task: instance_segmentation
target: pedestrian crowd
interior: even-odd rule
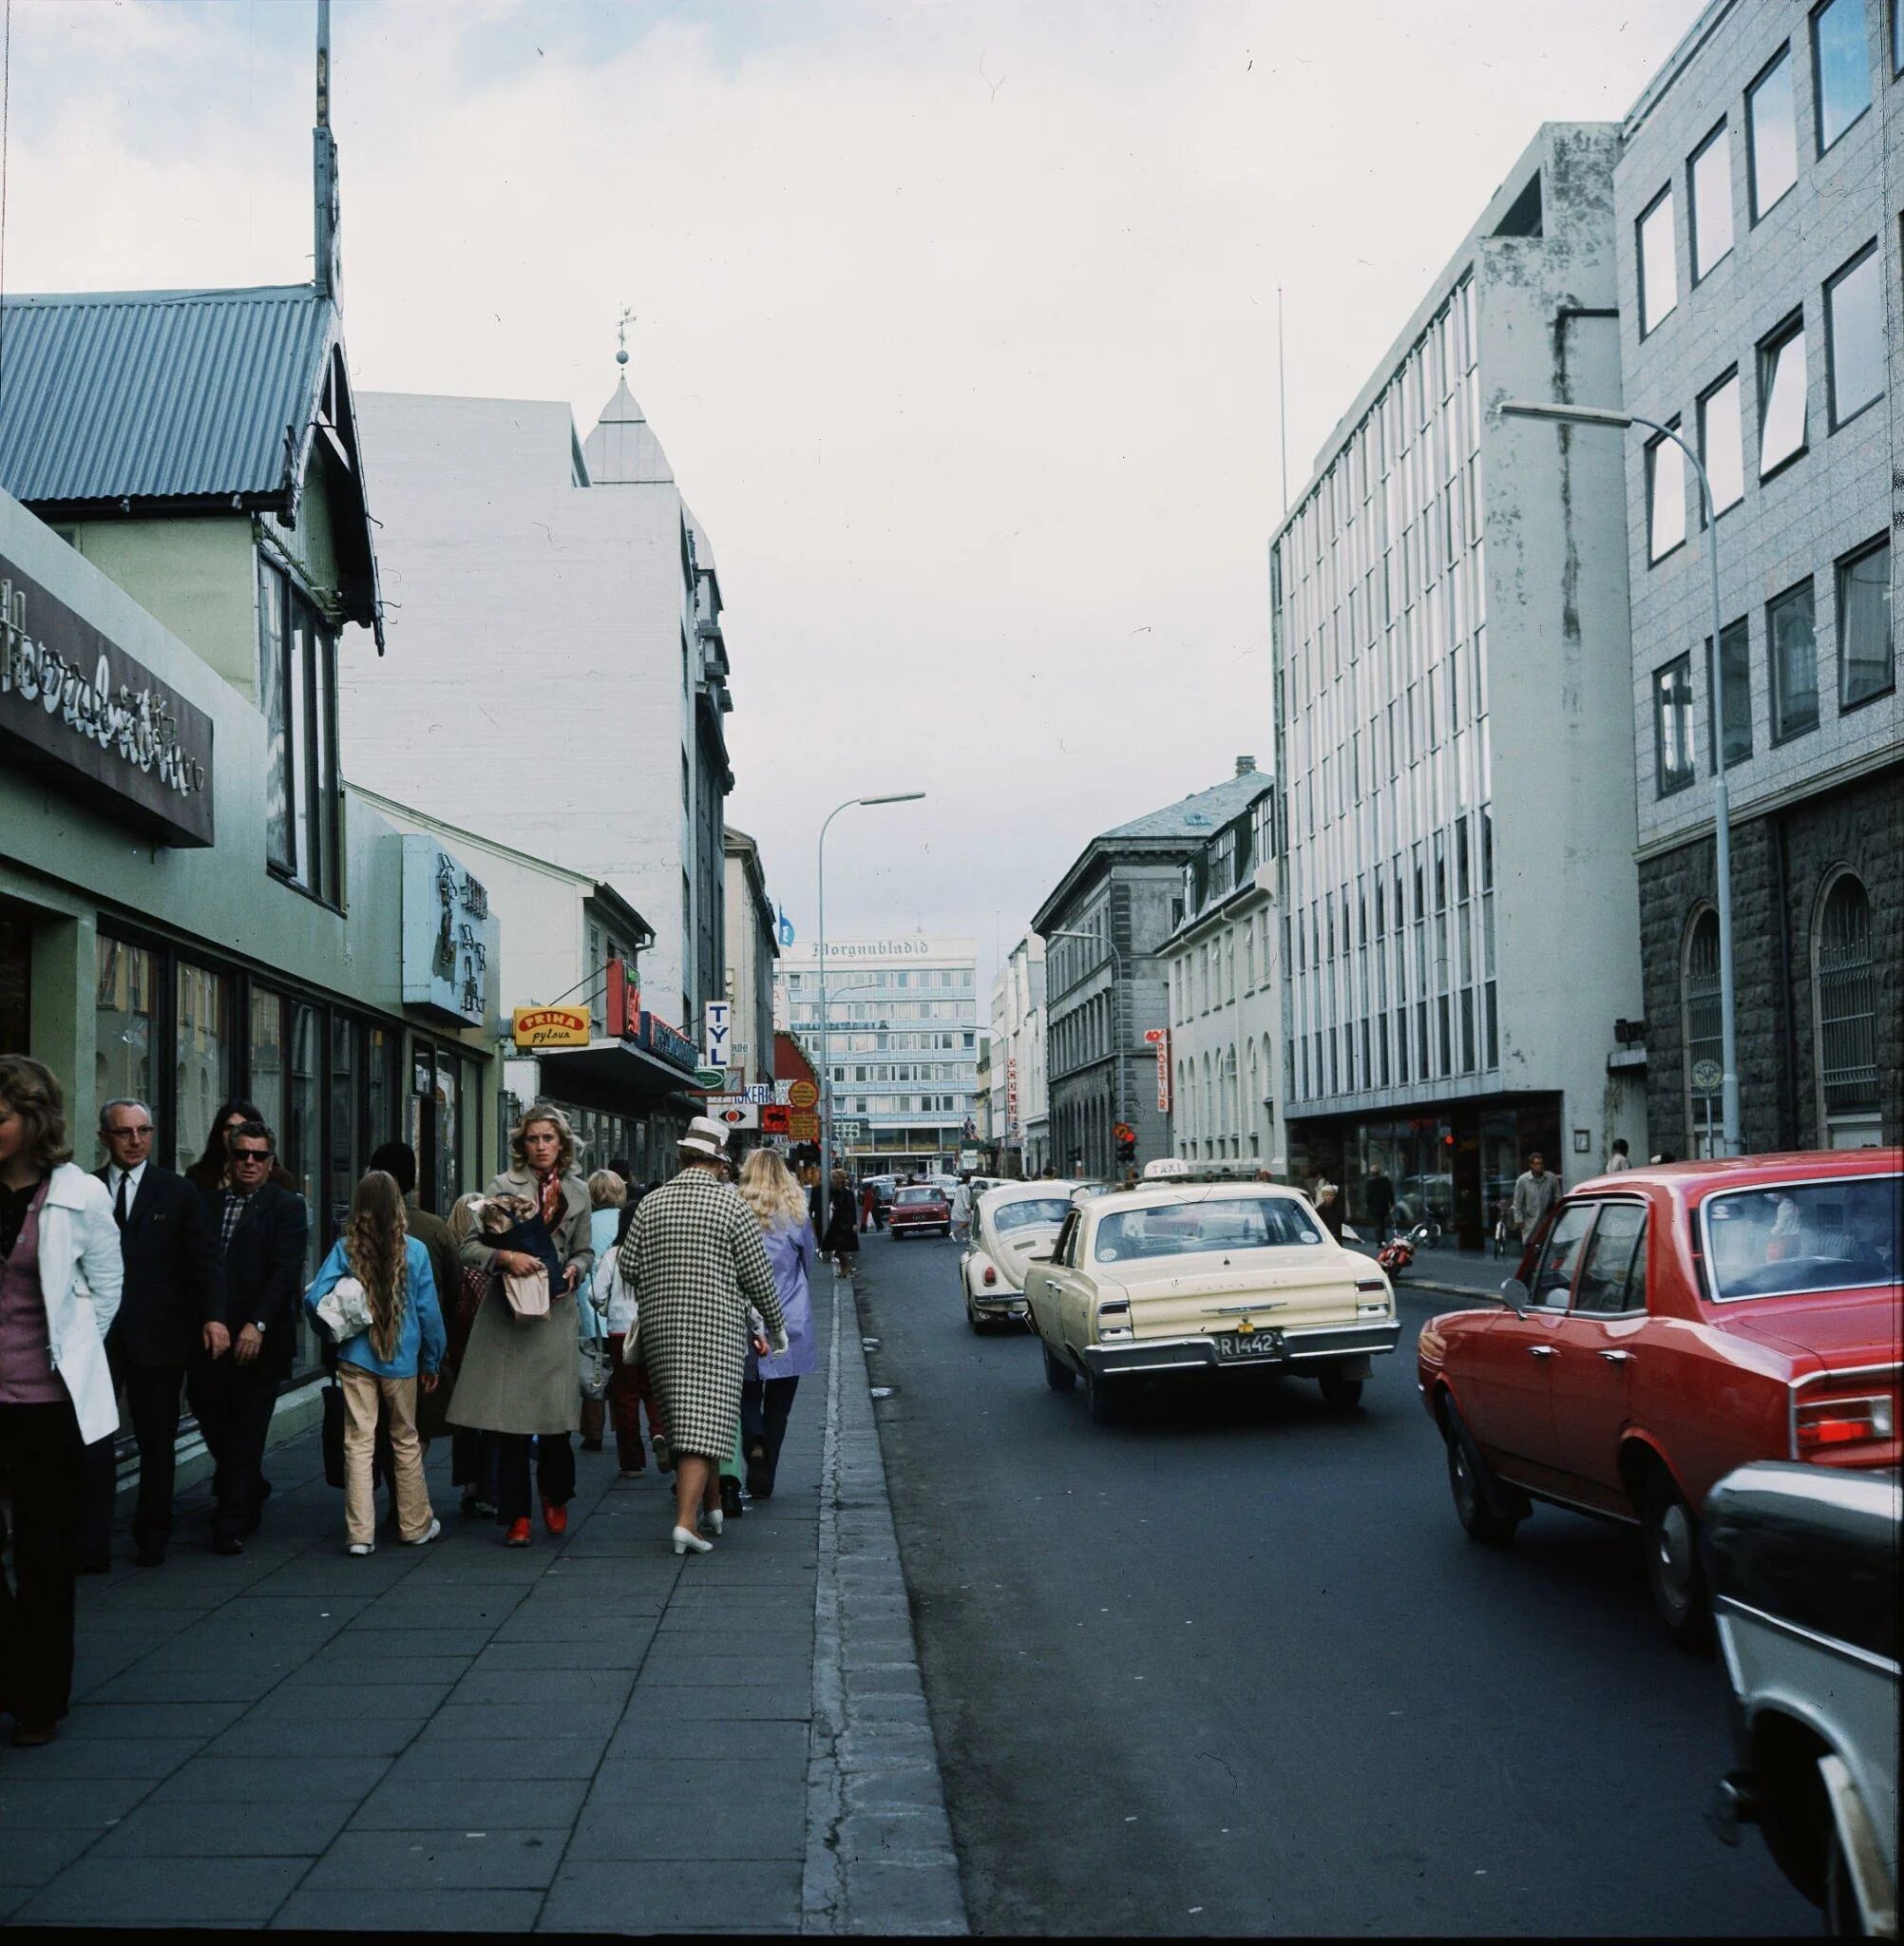
[[[507,1547],[532,1545],[536,1506],[551,1537],[565,1534],[578,1474],[572,1437],[597,1451],[612,1426],[621,1479],[644,1474],[643,1414],[657,1471],[675,1475],[669,1542],[676,1555],[706,1554],[749,1502],[771,1499],[795,1393],[815,1360],[811,1287],[822,1247],[840,1263],[857,1245],[852,1192],[838,1176],[824,1217],[777,1152],[750,1153],[734,1183],[722,1124],[697,1116],[681,1136],[674,1177],[638,1188],[620,1162],[582,1178],[573,1131],[560,1107],[537,1101],[509,1135],[509,1166],[442,1218],[416,1206],[416,1155],[395,1141],[374,1151],[335,1241],[307,1282],[308,1211],[255,1103],[222,1103],[199,1159],[179,1174],[152,1160],[153,1118],[146,1103],[116,1098],[99,1113],[105,1165],[90,1174],[73,1162],[60,1081],[38,1060],[0,1055],[0,1478],[10,1503],[11,1577],[0,1574],[0,1705],[17,1747],[48,1744],[69,1708],[78,1576],[108,1570],[122,1399],[141,1464],[130,1535],[138,1566],[162,1567],[170,1542],[181,1399],[194,1415],[212,1460],[212,1552],[237,1555],[260,1526],[271,1486],[262,1470],[272,1419],[305,1319],[326,1364],[325,1474],[343,1494],[344,1547],[354,1557],[377,1548],[376,1481],[387,1483],[397,1542],[421,1548],[443,1534],[424,1472],[429,1441],[447,1435],[463,1514],[494,1518]]]

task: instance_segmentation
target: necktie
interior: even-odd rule
[[[122,1231],[127,1223],[127,1192],[130,1174],[122,1171],[119,1180],[114,1207],[115,1222]]]

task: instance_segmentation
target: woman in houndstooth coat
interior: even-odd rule
[[[721,1529],[717,1464],[734,1446],[750,1326],[750,1307],[765,1320],[771,1340],[752,1340],[760,1349],[786,1347],[785,1324],[774,1278],[753,1213],[726,1179],[725,1129],[709,1117],[695,1117],[679,1143],[681,1173],[642,1199],[619,1250],[621,1278],[637,1297],[639,1353],[658,1399],[676,1463],[676,1510],[673,1537],[676,1554],[709,1551],[697,1529],[697,1517],[716,1535]]]

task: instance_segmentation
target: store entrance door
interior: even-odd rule
[[[0,1054],[29,1054],[31,929],[23,914],[7,907],[0,907]]]

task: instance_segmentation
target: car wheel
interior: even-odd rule
[[[1094,1423],[1101,1426],[1116,1424],[1122,1421],[1124,1407],[1123,1390],[1094,1375],[1087,1366],[1084,1379],[1089,1415]]]
[[[1470,1437],[1451,1401],[1444,1407],[1443,1426],[1450,1487],[1458,1520],[1469,1538],[1486,1545],[1503,1545],[1511,1541],[1524,1513],[1514,1511],[1514,1505]]]
[[[1824,1868],[1822,1897],[1823,1932],[1826,1936],[1856,1938],[1871,1936],[1857,1896],[1842,1837],[1835,1818],[1828,1817],[1827,1849]]]
[[[1069,1393],[1075,1389],[1076,1383],[1076,1373],[1054,1354],[1049,1345],[1040,1338],[1045,1380],[1051,1389],[1059,1393]]]
[[[1320,1386],[1323,1401],[1332,1411],[1346,1413],[1359,1408],[1362,1394],[1364,1381],[1359,1378],[1349,1378],[1336,1372],[1325,1372],[1320,1375]]]
[[[1710,1642],[1711,1621],[1704,1571],[1700,1556],[1698,1521],[1663,1466],[1655,1466],[1647,1489],[1643,1519],[1647,1580],[1656,1610],[1675,1644],[1691,1651],[1704,1650]]]

